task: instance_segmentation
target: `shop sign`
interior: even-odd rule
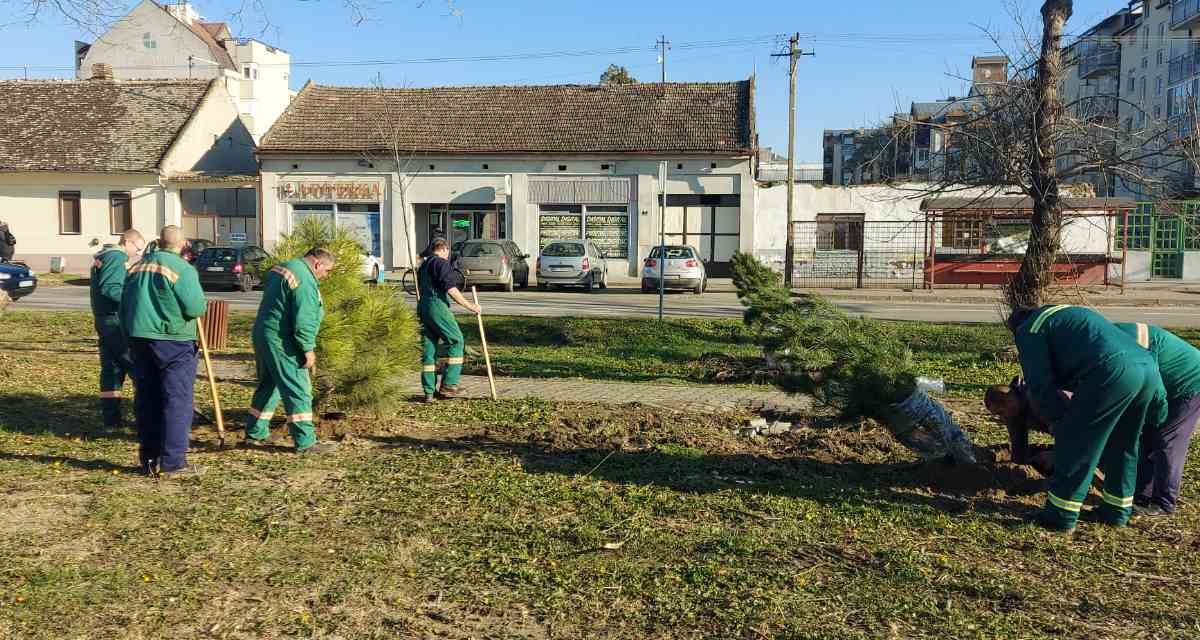
[[[381,184],[377,182],[329,182],[281,182],[278,188],[278,197],[282,202],[380,202],[382,192]]]

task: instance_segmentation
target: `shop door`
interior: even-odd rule
[[[1181,219],[1176,216],[1155,216],[1154,220],[1152,241],[1151,274],[1152,278],[1177,279],[1182,278],[1183,260],[1183,244],[1182,240],[1183,226]]]
[[[701,204],[669,205],[666,211],[665,235],[667,244],[679,244],[691,246],[698,250],[709,277],[727,277],[731,276],[730,263],[733,255],[740,247],[740,208],[736,207]]]

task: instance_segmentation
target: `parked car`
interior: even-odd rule
[[[212,241],[201,239],[189,239],[186,246],[180,253],[181,257],[191,263],[195,263],[198,257],[208,248],[214,245]],[[158,244],[158,240],[154,239],[147,244],[142,256],[148,255],[157,250]],[[112,245],[105,245],[106,247]]]
[[[365,281],[372,283],[382,283],[386,268],[381,258],[364,249],[362,261],[362,274]]]
[[[236,289],[246,292],[261,284],[263,262],[267,261],[268,255],[261,247],[247,245],[235,247],[209,247],[199,254],[195,262],[202,288],[218,288]]]
[[[13,301],[31,294],[37,289],[38,278],[28,266],[20,262],[12,262],[0,259],[0,287]]]
[[[608,269],[605,255],[592,242],[583,240],[556,241],[543,248],[536,266],[538,288],[544,290],[551,285],[562,286],[581,286],[589,293],[595,285],[603,289],[607,288]]]
[[[643,263],[641,287],[643,293],[655,292],[659,290],[659,279],[661,274],[664,289],[688,289],[698,295],[703,293],[707,286],[707,274],[703,263],[694,247],[683,245],[667,245],[653,248]]]
[[[515,242],[504,240],[470,240],[461,244],[458,253],[458,267],[464,275],[464,286],[489,284],[503,286],[505,290],[511,292],[518,286],[523,288],[528,287],[530,271],[527,260],[530,256],[521,251]]]

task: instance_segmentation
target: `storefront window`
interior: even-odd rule
[[[361,245],[375,256],[382,256],[382,248],[380,210],[379,203],[337,203],[331,204],[299,203],[292,205],[292,230],[307,219],[318,219],[327,224],[336,224],[353,232],[358,238]]]

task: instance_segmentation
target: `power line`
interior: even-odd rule
[[[395,59],[293,61],[289,63],[258,63],[256,67],[332,68],[341,67],[366,67],[459,63],[502,62],[621,55],[655,52],[659,47],[642,45],[602,49],[558,50],[470,56],[459,56]],[[726,39],[689,42],[671,46],[676,50],[694,50],[739,47],[750,45],[772,45],[780,39],[780,34],[763,35]],[[15,65],[11,66],[0,66],[0,70],[22,70],[27,69],[73,71],[74,67],[43,65]],[[124,67],[143,70],[187,68],[187,65],[133,65]]]

